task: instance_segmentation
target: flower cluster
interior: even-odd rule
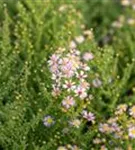
[[[135,139],[135,109],[135,105],[130,107],[126,104],[119,104],[114,113],[113,117],[109,118],[105,123],[100,123],[98,127],[98,132],[99,130],[100,135],[105,136],[103,135],[109,136],[109,134],[112,138],[110,140],[105,139],[104,141],[100,139],[97,136],[93,141],[93,143],[96,144],[102,143],[103,144],[111,142],[114,137],[115,141],[117,140],[121,140],[121,142],[123,141]]]
[[[67,109],[68,109],[76,104],[75,100],[76,98],[76,97],[82,100],[84,100],[87,96],[88,98],[88,92],[90,88],[90,84],[87,79],[89,74],[87,73],[90,71],[90,67],[87,64],[87,62],[92,60],[94,57],[92,53],[88,52],[84,53],[85,54],[81,57],[80,51],[75,49],[70,49],[68,53],[62,52],[64,53],[59,53],[53,54],[48,62],[50,67],[50,70],[52,74],[52,79],[54,82],[53,86],[53,90],[52,94],[55,96],[59,96],[64,90],[67,94],[68,92],[67,97],[64,98],[62,102],[62,106]],[[82,37],[77,37],[77,41],[79,42],[83,42]]]

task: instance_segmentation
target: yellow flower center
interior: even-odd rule
[[[135,129],[132,129],[131,131],[132,135],[135,135]]]
[[[50,125],[53,121],[53,119],[52,118],[48,118],[47,121]]]

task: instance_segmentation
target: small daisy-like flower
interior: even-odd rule
[[[111,118],[107,120],[109,121],[107,121],[109,124],[114,123],[116,123],[118,119],[117,117],[115,118]]]
[[[69,150],[64,146],[60,146],[56,149],[59,150]]]
[[[90,67],[86,64],[82,63],[81,66],[82,70],[87,71],[91,70],[90,69]]]
[[[119,132],[120,130],[120,128],[117,123],[112,123],[111,128],[112,132]]]
[[[70,68],[66,66],[65,67],[64,66],[62,70],[63,74],[63,77],[68,78],[70,78],[74,76],[74,71]]]
[[[83,99],[87,97],[87,93],[86,93],[85,89],[84,89],[79,86],[79,88],[78,86],[75,90],[76,96],[79,96],[81,100],[82,99]]]
[[[122,104],[118,106],[116,112],[115,113],[116,115],[120,115],[124,113],[124,111],[125,113],[127,109],[127,105],[126,104]]]
[[[61,92],[59,88],[57,87],[53,87],[52,95],[55,96],[59,96]]]
[[[129,111],[129,114],[133,117],[135,118],[135,105],[131,107]]]
[[[121,3],[123,6],[129,6],[130,5],[130,1],[128,0],[122,0]]]
[[[69,45],[69,46],[71,49],[75,49],[77,46],[75,42],[73,41],[71,41]]]
[[[54,54],[50,57],[50,60],[48,62],[50,66],[56,64],[57,64],[59,57],[58,55]]]
[[[60,13],[61,12],[63,12],[67,9],[67,5],[61,5],[59,8]]]
[[[133,126],[129,128],[128,131],[129,137],[134,138],[135,138],[135,126]]]
[[[124,25],[122,23],[118,21],[114,21],[112,24],[112,27],[116,28],[120,28]]]
[[[135,4],[133,4],[132,7],[133,10],[135,10]]]
[[[89,112],[88,113],[85,109],[82,113],[83,117],[84,118],[88,120],[89,121],[94,121],[95,119],[95,117],[93,113]]]
[[[92,60],[94,57],[92,53],[88,52],[87,52],[83,55],[83,59],[86,61]]]
[[[108,150],[108,148],[104,145],[102,145],[100,150]]]
[[[76,77],[80,80],[84,80],[87,76],[84,72],[85,71],[80,71],[80,73],[76,73]]]
[[[79,86],[84,89],[89,89],[90,85],[89,83],[85,81],[81,81]]]
[[[84,35],[91,36],[93,36],[93,34],[91,30],[85,30],[84,33]]]
[[[84,36],[79,36],[75,38],[76,42],[80,44],[84,42],[85,39]]]
[[[72,145],[70,149],[73,150],[80,150],[80,147],[79,149],[77,145],[73,145],[73,147]]]
[[[96,137],[93,141],[94,144],[100,144],[101,143],[101,139],[97,138]]]
[[[53,118],[54,117],[52,117],[48,115],[49,116],[45,116],[43,120],[43,124],[47,127],[48,127],[52,126],[55,122]]]
[[[75,49],[71,49],[70,51],[72,55],[79,56],[81,54],[79,50]]]
[[[102,123],[104,124],[100,123],[99,127],[99,131],[103,133],[108,132],[110,132],[110,126],[106,123]]]
[[[62,105],[67,109],[71,108],[70,107],[75,105],[75,99],[74,101],[73,97],[69,96],[67,97],[62,101]]]
[[[101,80],[97,78],[95,79],[94,79],[92,83],[93,83],[93,86],[97,88],[101,86],[102,84]]]
[[[63,88],[67,89],[67,91],[70,91],[75,89],[75,82],[70,81],[72,80],[67,81],[66,79],[64,86],[63,84]]]
[[[78,119],[75,119],[69,122],[71,126],[73,126],[77,128],[79,128],[81,123],[82,122]]]
[[[58,64],[54,64],[50,67],[50,71],[53,73],[57,74],[59,71]]]
[[[131,18],[130,17],[127,21],[128,24],[130,25],[134,25],[135,23],[135,19]]]

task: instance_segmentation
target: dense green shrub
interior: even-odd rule
[[[128,16],[133,19],[134,17],[134,10],[129,7],[122,6],[120,1],[106,0],[87,0],[83,1],[71,0],[39,0],[35,1],[29,0],[13,0],[9,1],[3,0],[0,3],[0,63],[0,149],[5,150],[68,150],[111,149],[135,149],[135,119],[135,111],[134,107],[135,101],[134,76],[135,54],[134,50],[135,28],[134,20],[129,20]],[[104,37],[108,37],[108,33],[111,33],[111,42],[104,42]],[[119,20],[119,15],[123,15],[125,19]]]

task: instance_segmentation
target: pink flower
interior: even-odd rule
[[[129,128],[128,131],[129,137],[134,138],[135,138],[135,126],[133,126]]]
[[[81,66],[82,70],[87,71],[91,70],[90,69],[90,67],[86,64],[82,63]]]
[[[53,64],[50,68],[50,70],[51,72],[56,74],[59,70],[58,68],[58,64]]]
[[[58,63],[59,56],[55,54],[53,54],[50,58],[50,60],[48,62],[50,66]]]
[[[107,132],[111,132],[111,130],[110,126],[106,123],[100,123],[99,127],[99,131],[103,133]]]
[[[73,41],[71,41],[69,45],[70,48],[73,49],[77,47],[76,43]]]
[[[75,99],[74,101],[73,97],[69,96],[67,97],[62,101],[62,105],[67,109],[71,108],[70,107],[75,105]]]
[[[53,87],[52,95],[55,96],[61,95],[60,94],[61,92],[59,88],[57,87]]]
[[[85,71],[80,71],[80,73],[76,73],[76,77],[80,80],[84,80],[87,76],[84,72]]]
[[[86,93],[85,89],[81,88],[82,87],[77,87],[77,89],[75,89],[76,96],[78,96],[82,99],[86,98],[87,97],[87,93]]]
[[[70,78],[74,76],[74,71],[69,67],[66,66],[62,68],[63,77]]]
[[[75,89],[75,82],[70,81],[72,80],[67,81],[66,79],[64,86],[63,84],[63,88],[67,89],[67,91],[71,91],[71,90]]]
[[[111,128],[113,132],[119,132],[120,130],[120,128],[117,123],[115,123],[115,122],[111,124]]]
[[[82,113],[83,117],[84,118],[88,120],[88,121],[92,121],[95,120],[95,117],[93,113],[89,112],[88,113],[85,109]]]
[[[83,59],[87,61],[92,60],[94,57],[92,53],[87,52],[83,55]]]
[[[81,81],[79,86],[84,89],[89,89],[90,84],[84,80],[85,81]]]

